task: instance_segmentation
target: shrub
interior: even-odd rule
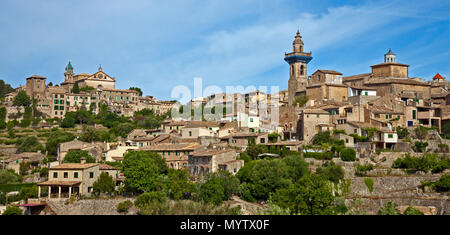
[[[417,209],[413,207],[409,206],[404,212],[403,215],[424,215],[424,213]]]
[[[428,146],[428,143],[426,142],[416,141],[415,144],[415,151],[418,152],[423,152],[425,151],[427,146]]]
[[[373,166],[369,164],[364,165],[356,164],[355,169],[355,175],[358,176],[364,176],[366,175],[368,171],[373,170]]]
[[[355,161],[356,159],[356,153],[354,149],[350,148],[346,148],[341,151],[340,156],[341,160],[346,161]]]
[[[425,154],[420,157],[412,157],[409,155],[407,155],[403,158],[399,158],[395,160],[392,166],[394,168],[398,168],[409,169],[417,171],[421,171],[426,173],[432,170],[433,173],[439,173],[450,167],[450,160],[447,156],[441,159],[435,154]]]
[[[334,161],[329,163],[327,162],[321,167],[317,168],[316,173],[316,174],[324,176],[324,178],[332,182],[337,183],[341,180],[344,179],[344,174],[345,174],[344,170],[341,165],[335,165]]]
[[[400,215],[399,211],[396,209],[397,205],[393,202],[387,202],[380,208],[377,214],[380,215]]]
[[[135,206],[141,211],[146,211],[147,214],[160,214],[164,209],[167,199],[164,193],[159,191],[152,191],[154,192],[149,192],[139,195],[136,199],[134,203]]]
[[[425,139],[428,134],[428,129],[422,126],[418,126],[420,127],[415,128],[415,134],[417,138],[422,140]]]
[[[449,146],[447,144],[441,143],[439,144],[438,145],[438,146],[440,150],[440,151],[445,153],[449,152]]]
[[[313,158],[319,160],[331,160],[333,157],[333,153],[331,152],[305,152],[304,155],[305,158]]]
[[[399,139],[404,139],[408,137],[409,136],[409,132],[407,128],[403,128],[399,126],[395,129],[397,130],[397,134]]]
[[[442,175],[440,179],[434,183],[436,191],[441,192],[448,192],[450,189],[450,175],[448,174],[444,174],[446,175]]]
[[[365,184],[371,193],[373,192],[373,186],[374,182],[372,178],[365,178],[364,181]]]
[[[344,130],[334,129],[333,132],[333,134],[346,134],[346,131]]]
[[[96,194],[105,193],[111,193],[115,192],[115,182],[113,179],[113,177],[104,172],[102,172],[97,180],[93,184],[93,190]]]
[[[122,202],[117,205],[117,212],[125,214],[129,212],[127,211],[132,207],[133,203],[129,200]]]
[[[211,203],[215,205],[219,205],[222,201],[230,199],[233,194],[239,194],[239,183],[240,185],[239,179],[229,173],[230,172],[221,171],[220,172],[210,175],[205,183],[201,185],[199,194],[201,200],[202,200],[206,203]]]
[[[64,158],[63,162],[66,163],[81,163],[81,159],[84,158],[86,159],[86,163],[95,163],[96,161],[89,153],[88,151],[84,150],[70,150],[66,155]]]
[[[4,211],[2,215],[23,215],[23,213],[21,209],[19,207],[15,206],[8,206],[6,210]]]
[[[330,143],[332,142],[332,138],[330,132],[328,131],[324,131],[317,133],[313,138],[312,143],[316,145],[319,145],[325,143]]]

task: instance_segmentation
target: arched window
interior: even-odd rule
[[[304,75],[304,65],[301,65],[300,70],[300,75]]]

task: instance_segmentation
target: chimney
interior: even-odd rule
[[[81,164],[85,164],[86,162],[86,158],[82,157],[84,158],[81,158]]]

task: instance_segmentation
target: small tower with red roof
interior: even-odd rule
[[[445,78],[438,73],[433,77],[433,81],[436,82],[440,82],[445,81]]]

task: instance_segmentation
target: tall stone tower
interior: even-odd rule
[[[304,51],[304,44],[301,36],[299,30],[298,30],[293,43],[293,52],[285,54],[285,60],[290,66],[290,76],[288,84],[288,97],[289,105],[292,105],[294,100],[295,100],[295,96],[297,92],[306,89],[307,81],[307,65],[312,59],[312,52],[306,53]]]
[[[74,71],[73,73],[73,68],[70,61],[69,62],[67,66],[66,66],[64,75],[65,77],[65,82],[69,82],[73,81]]]

